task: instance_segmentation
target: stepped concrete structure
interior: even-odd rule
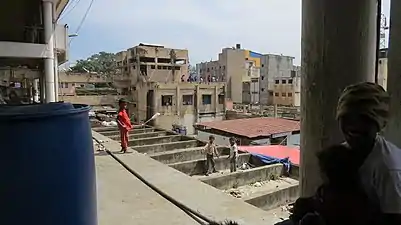
[[[292,203],[298,196],[298,167],[293,166],[289,174],[284,169],[283,164],[265,165],[248,153],[240,152],[238,165],[249,163],[255,167],[231,173],[229,171],[229,161],[227,157],[230,150],[225,146],[219,146],[220,158],[216,159],[216,168],[219,172],[204,177],[205,163],[205,157],[201,151],[206,143],[188,136],[180,135],[174,132],[150,127],[139,127],[131,131],[129,143],[133,153],[129,154],[118,154],[120,149],[118,128],[108,127],[95,127],[92,135],[99,140],[103,140],[105,146],[126,164],[150,182],[182,203],[203,214],[218,221],[228,219],[236,220],[242,224],[273,224],[281,220],[279,214],[287,214],[276,208]],[[173,205],[160,197],[156,192],[152,194],[150,189],[143,184],[103,151],[96,151],[99,198],[99,224],[105,224],[122,214],[123,218],[118,218],[118,224],[126,224],[136,218],[135,222],[140,221],[140,224],[158,224],[156,217],[163,217],[163,221],[172,219],[168,224],[189,224],[196,223]],[[156,214],[164,214],[161,216],[152,216],[146,218],[139,212],[149,213],[149,209],[140,205],[157,204],[158,207],[152,210]],[[110,171],[115,169],[117,173],[126,174],[120,178],[128,181],[120,183]],[[123,214],[122,211],[128,211],[132,204],[134,209],[131,213]],[[149,199],[144,199],[139,202],[133,199],[140,199],[150,194]],[[112,207],[121,208],[121,210],[113,210]]]

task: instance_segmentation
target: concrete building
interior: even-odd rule
[[[187,134],[194,134],[193,124],[200,122],[207,121],[223,120],[225,112],[225,87],[224,83],[199,84],[193,83],[152,83],[148,85],[137,85],[132,92],[133,104],[130,109],[135,115],[135,119],[139,121],[146,121],[153,115],[158,112],[161,114],[157,119],[151,122],[154,126],[166,129],[171,130],[173,125],[184,126],[187,130]]]
[[[122,52],[118,52],[116,58],[116,62],[121,74],[124,76],[128,75],[131,80],[131,85],[134,86],[138,83],[143,82],[175,83],[181,82],[181,77],[186,81],[188,75],[188,50],[184,49],[173,49],[158,45],[141,44]]]
[[[260,84],[260,103],[264,105],[270,105],[275,104],[289,106],[299,106],[300,88],[300,67],[294,66],[293,61],[295,57],[289,56],[269,54],[264,54],[261,59],[262,63],[261,71],[261,75],[259,80]]]
[[[214,80],[226,82],[227,86],[227,98],[231,99],[234,103],[271,105],[275,104],[291,106],[299,106],[300,102],[300,68],[293,65],[293,61],[294,57],[288,56],[269,54],[262,54],[243,49],[238,43],[236,47],[223,49],[221,53],[219,53],[218,60],[214,61],[205,62],[197,64],[197,70],[204,81],[208,81],[208,78]],[[277,84],[278,79],[281,83]]]
[[[251,91],[251,87],[255,88],[256,86],[252,84],[258,80],[260,76],[261,58],[261,54],[248,50],[242,49],[240,44],[237,44],[236,47],[230,48],[224,48],[218,57],[217,61],[204,62],[197,65],[200,75],[205,81],[209,77],[215,77],[216,80],[225,82],[227,86],[226,97],[230,99],[235,103],[240,103],[253,101],[257,102],[259,98],[254,96],[260,91]]]
[[[22,0],[15,1],[3,1],[0,10],[0,25],[2,28],[0,32],[0,71],[1,79],[8,79],[10,75],[13,80],[23,80],[24,88],[31,90],[34,100],[38,100],[39,86],[41,86],[41,102],[52,102],[57,101],[58,79],[56,67],[68,60],[68,26],[56,23],[69,0],[53,0],[35,1],[28,3]]]
[[[270,103],[268,97],[268,103],[276,105],[285,106],[293,106],[300,107],[300,94],[301,88],[300,90],[301,84],[300,67],[293,66],[293,70],[291,70],[291,74],[289,77],[283,76],[279,76],[273,77],[274,82],[271,86],[270,93],[273,94],[270,98]]]

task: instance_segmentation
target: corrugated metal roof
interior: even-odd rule
[[[284,119],[278,118],[261,117],[257,118],[240,119],[220,121],[206,122],[196,124],[208,128],[214,129],[240,136],[244,136],[250,138],[269,136],[275,134],[298,131],[300,130],[300,122],[298,121]]]

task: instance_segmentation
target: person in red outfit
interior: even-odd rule
[[[128,114],[126,109],[128,101],[123,98],[119,100],[119,109],[117,119],[118,126],[120,131],[121,145],[122,149],[121,150],[122,153],[127,153],[129,132],[133,127],[131,123],[130,118]]]

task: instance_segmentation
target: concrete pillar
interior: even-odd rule
[[[336,107],[339,95],[343,89],[350,84],[365,81],[374,81],[375,48],[376,0],[356,0],[352,1],[340,0],[335,1],[327,0],[302,0],[302,56],[301,121],[301,169],[300,173],[301,191],[301,196],[311,196],[321,182],[316,156],[317,152],[331,144],[338,143],[344,139],[338,128],[338,124],[335,119]]]
[[[388,72],[387,89],[391,97],[390,102],[390,112],[391,118],[385,133],[386,138],[393,143],[399,147],[401,147],[401,141],[400,137],[401,127],[401,104],[400,106],[401,98],[401,89],[400,85],[401,81],[401,1],[391,1],[390,18],[390,32],[389,41],[388,64]]]
[[[33,79],[33,87],[32,85],[33,91],[33,98],[34,102],[38,102],[39,100],[39,79]]]
[[[59,101],[59,83],[58,66],[58,62],[57,53],[56,51],[54,58],[55,56],[54,61],[54,81],[55,97],[55,101]]]
[[[45,77],[43,73],[42,76],[39,80],[40,88],[40,101],[41,103],[45,103],[46,96],[45,93],[45,81],[44,77]]]
[[[214,100],[214,110],[216,115],[218,114],[219,110],[218,111],[219,101],[219,88],[216,84],[215,88],[214,93],[215,91]]]
[[[43,14],[44,32],[45,42],[47,45],[50,57],[44,59],[44,63],[45,85],[45,93],[46,97],[45,100],[48,104],[48,102],[55,102],[55,98],[54,69],[55,64],[54,63],[54,39],[53,35],[54,31],[53,20],[53,3],[51,0],[43,1]]]
[[[179,117],[180,115],[180,109],[182,101],[181,92],[180,94],[180,89],[179,85],[177,85],[176,90],[176,113]]]

